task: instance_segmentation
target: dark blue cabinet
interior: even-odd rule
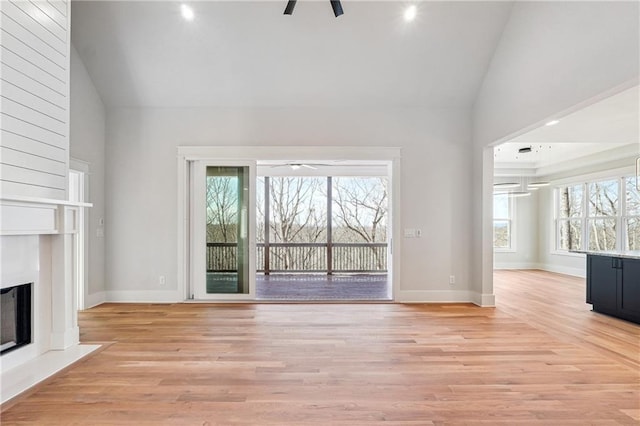
[[[634,322],[640,323],[640,259],[636,259],[593,255],[587,255],[587,303],[592,304],[594,311],[614,316]]]
[[[640,260],[632,259],[621,259],[622,263],[621,272],[621,278],[618,289],[619,310],[625,315],[627,315],[632,318],[636,318],[636,323],[640,317]]]

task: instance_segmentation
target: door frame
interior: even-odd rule
[[[199,160],[191,161],[191,176],[193,176],[191,187],[194,192],[190,198],[191,210],[189,219],[190,223],[190,267],[189,295],[196,300],[255,300],[256,262],[255,254],[256,244],[255,206],[256,202],[256,162],[252,160],[217,160]],[[249,200],[247,210],[247,222],[244,228],[247,233],[246,237],[248,254],[248,293],[235,294],[231,293],[206,293],[206,267],[205,252],[201,252],[201,248],[206,246],[206,184],[207,168],[212,166],[229,167],[248,167],[249,172],[248,183]],[[238,219],[242,220],[240,214]]]
[[[205,160],[218,161],[241,161],[280,160],[284,161],[317,160],[331,161],[340,160],[373,160],[389,162],[391,169],[389,195],[391,208],[389,221],[391,225],[389,239],[390,264],[388,269],[392,279],[391,292],[391,301],[395,300],[395,296],[399,294],[401,278],[401,241],[393,241],[401,236],[401,149],[397,147],[341,146],[177,146],[177,161],[178,186],[177,195],[178,211],[177,220],[177,273],[178,295],[184,300],[191,300],[190,284],[191,279],[191,243],[189,238],[191,229],[191,211],[193,207],[190,203],[192,182],[194,178],[191,165],[195,161]]]
[[[80,208],[78,212],[78,231],[73,238],[74,263],[73,267],[74,287],[76,294],[76,309],[81,310],[85,309],[88,295],[89,259],[89,222],[87,213],[84,208]],[[86,202],[89,198],[89,184],[88,179],[90,172],[89,163],[79,160],[71,158],[69,162],[68,180],[72,173],[78,175],[78,192],[76,195],[78,198],[77,202]],[[68,194],[69,199],[72,194]]]

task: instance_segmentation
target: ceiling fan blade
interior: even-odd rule
[[[330,0],[330,1],[335,17],[337,17],[343,14],[344,13],[342,8],[340,0]]]
[[[310,169],[315,170],[317,170],[317,167],[312,166],[307,164],[300,164],[300,166]]]
[[[286,15],[292,15],[296,4],[297,0],[289,0],[286,6],[284,13]]]

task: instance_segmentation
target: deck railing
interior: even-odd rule
[[[383,272],[387,272],[387,243],[270,243],[267,250],[264,243],[258,243],[256,249],[256,266],[258,271],[266,273],[277,272]],[[207,243],[206,259],[208,272],[236,272],[237,258],[237,245],[233,243]]]

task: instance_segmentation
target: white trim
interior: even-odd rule
[[[394,147],[371,147],[343,146],[339,147],[321,146],[178,146],[178,156],[190,160],[205,160],[209,159],[216,160],[281,160],[285,161],[334,160],[385,160],[389,161],[401,155],[401,149]]]
[[[495,307],[496,303],[495,294],[481,294],[476,292],[472,292],[472,296],[473,298],[472,302],[478,306],[483,307]]]
[[[189,248],[186,242],[190,231],[189,214],[189,196],[188,192],[190,176],[188,162],[200,160],[284,160],[300,161],[313,160],[367,160],[391,162],[391,178],[392,182],[390,194],[392,208],[390,213],[389,248],[391,252],[391,262],[388,267],[392,277],[391,294],[392,301],[400,291],[401,267],[401,240],[394,244],[394,236],[400,236],[402,227],[400,211],[401,207],[401,147],[346,147],[318,146],[306,147],[284,146],[177,146],[177,174],[178,182],[177,201],[178,205],[177,224],[177,256],[178,260],[177,277],[177,292],[180,301],[189,300]]]
[[[568,251],[560,250],[553,250],[548,254],[553,255],[561,256],[574,257],[584,257],[584,255],[580,253],[573,253]]]
[[[636,158],[638,149],[637,144],[632,143],[623,146],[611,148],[607,150],[570,160],[558,163],[540,167],[535,170],[535,175],[540,176],[567,175],[573,171],[586,170],[596,168],[600,168],[602,172],[613,169],[605,165]],[[590,174],[599,172],[587,172]]]
[[[20,365],[21,368],[3,369],[1,384],[0,399],[0,403],[4,403],[70,365],[80,360],[102,346],[100,345],[89,345],[79,344],[63,350],[49,351],[34,358]],[[7,356],[3,356],[3,368],[4,366],[4,358]]]
[[[176,290],[137,290],[133,291],[123,290],[116,290],[114,291],[108,291],[104,292],[106,296],[104,302],[134,303],[172,303],[181,302],[182,300],[180,292]]]
[[[90,294],[85,295],[85,305],[84,309],[89,309],[105,302],[106,300],[106,292],[102,291],[94,293]]]
[[[632,176],[635,174],[635,170],[634,166],[629,166],[627,167],[623,167],[585,174],[554,180],[550,182],[552,187],[556,188],[594,182],[598,181],[619,179],[628,176]]]
[[[195,168],[194,183],[191,187],[195,194],[192,198],[195,204],[190,219],[194,226],[193,230],[190,234],[191,245],[190,249],[193,266],[190,272],[191,279],[190,287],[196,300],[220,300],[224,299],[239,300],[255,300],[256,266],[255,250],[256,232],[256,160],[215,160],[198,160],[194,162]],[[246,253],[248,260],[248,264],[242,266],[247,274],[248,282],[242,284],[248,287],[247,293],[230,294],[208,293],[206,287],[207,276],[206,271],[206,253],[200,249],[206,246],[206,182],[207,170],[209,166],[234,167],[248,168],[248,204],[246,213],[238,212],[238,217],[241,225],[244,217],[247,223],[238,227],[240,234],[243,230],[247,234],[243,237],[247,242]],[[239,196],[243,196],[240,192]]]
[[[539,269],[537,263],[527,262],[499,262],[494,264],[494,270],[510,270],[531,269]]]
[[[475,303],[474,292],[467,290],[400,290],[397,295],[396,301],[402,303]]]
[[[546,263],[548,264],[540,264],[538,268],[533,269],[538,269],[550,272],[574,276],[576,277],[585,278],[586,274],[586,268],[576,268],[556,265]]]
[[[482,294],[469,290],[405,290],[399,292],[398,297],[396,301],[402,303],[472,303],[481,307],[495,307],[495,294]]]

